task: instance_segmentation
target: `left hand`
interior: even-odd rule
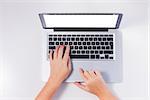
[[[71,72],[72,69],[71,62],[69,55],[70,51],[70,47],[68,45],[67,47],[66,45],[66,49],[64,53],[64,48],[65,46],[62,45],[57,47],[56,48],[53,54],[52,50],[50,53],[50,64],[51,70],[49,79],[50,79],[57,83],[61,83],[68,77]]]

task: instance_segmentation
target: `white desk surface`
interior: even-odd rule
[[[102,3],[98,2],[82,3],[75,2],[75,3],[68,2],[60,3],[56,2],[42,3],[29,2],[23,3],[10,3],[1,3],[0,6],[0,100],[33,100],[37,94],[44,84],[41,80],[41,39],[41,35],[44,34],[41,25],[38,15],[38,13],[45,12],[81,12],[102,13],[106,13],[119,12],[124,14],[120,29],[122,30],[123,44],[123,82],[115,84],[108,84],[111,89],[123,100],[148,100],[148,24],[147,3],[116,3]],[[60,89],[57,93],[55,97],[56,100],[91,100],[96,99],[96,97],[78,88],[72,84],[64,83]]]

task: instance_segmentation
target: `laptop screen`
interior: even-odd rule
[[[119,21],[120,14],[40,14],[40,19],[41,17],[43,27],[46,28],[118,28],[118,25],[117,24]]]

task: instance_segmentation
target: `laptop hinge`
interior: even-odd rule
[[[106,31],[107,33],[108,29],[106,28],[54,28],[54,31]]]

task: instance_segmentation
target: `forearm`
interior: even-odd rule
[[[49,79],[48,81],[42,90],[38,95],[36,98],[36,100],[51,100],[55,93],[57,91],[61,84],[60,82],[53,82],[56,80]]]

